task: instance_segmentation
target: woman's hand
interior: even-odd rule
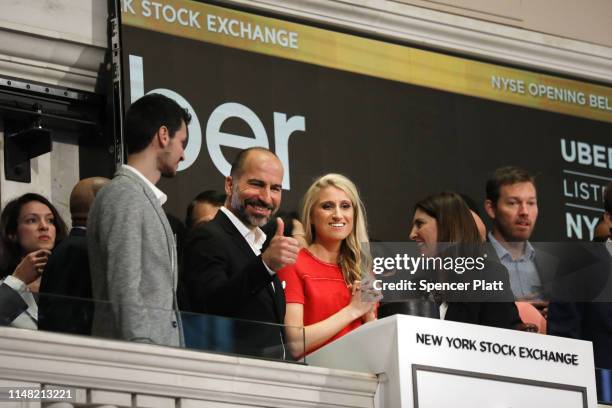
[[[360,282],[360,286],[362,297],[362,301],[368,302],[371,306],[369,311],[361,317],[362,323],[366,323],[377,319],[377,308],[378,302],[382,299],[382,295],[381,291],[374,288],[374,280],[371,275],[363,278]]]
[[[25,256],[16,268],[13,274],[13,276],[19,279],[27,285],[29,285],[39,279],[46,265],[51,252],[45,249],[34,251]]]
[[[356,281],[348,287],[351,291],[351,301],[347,307],[350,311],[352,316],[354,316],[354,320],[360,318],[365,315],[373,311],[375,307],[375,302],[364,301],[364,292],[362,294],[361,281]]]
[[[296,303],[287,303],[285,317],[286,333],[289,341],[288,343],[294,358],[299,358],[323,344],[355,320],[360,319],[368,321],[375,318],[376,304],[376,298],[369,297],[369,288],[362,289],[362,282],[356,281],[347,288],[351,294],[351,298],[349,304],[336,313],[321,321],[307,326],[302,329],[304,321],[304,305]]]
[[[376,306],[374,303],[371,310],[363,316],[362,317],[362,323],[365,323],[377,320],[377,313]]]

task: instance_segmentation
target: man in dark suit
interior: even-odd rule
[[[547,330],[548,334],[585,340],[593,342],[595,367],[612,369],[612,301],[612,277],[610,273],[610,263],[612,255],[612,241],[609,237],[601,249],[603,253],[599,258],[606,257],[608,262],[603,264],[606,274],[607,282],[603,282],[595,277],[589,276],[582,272],[582,281],[587,285],[594,279],[600,291],[599,296],[593,298],[591,302],[552,302],[550,306]],[[604,219],[608,227],[612,232],[612,183],[609,183],[606,188],[604,198],[604,204],[605,208]],[[592,290],[588,290],[587,294],[593,294]]]
[[[280,324],[284,322],[285,307],[284,290],[275,273],[284,266],[294,263],[298,252],[297,240],[282,236],[283,222],[279,219],[276,233],[267,249],[261,254],[261,248],[266,238],[260,227],[266,224],[271,216],[276,212],[281,202],[283,167],[277,156],[264,148],[251,148],[240,152],[233,163],[230,175],[225,179],[226,202],[213,220],[194,229],[185,249],[184,268],[186,290],[191,311],[253,321]],[[233,352],[266,357],[281,358],[285,357],[282,330],[277,326],[267,326],[250,322],[234,322]]]
[[[93,314],[93,307],[91,281],[86,233],[87,219],[90,207],[94,200],[96,193],[110,180],[102,177],[93,177],[84,179],[78,182],[73,189],[70,196],[70,209],[72,220],[72,228],[68,237],[57,246],[50,257],[41,280],[39,307],[39,329],[59,332],[90,335],[91,331],[91,325]]]

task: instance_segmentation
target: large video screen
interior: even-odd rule
[[[158,186],[170,196],[165,210],[182,219],[193,196],[206,189],[221,189],[236,151],[251,146],[268,146],[284,162],[285,174],[282,210],[296,210],[305,191],[315,177],[330,172],[344,173],[358,185],[368,212],[371,238],[388,241],[408,240],[413,203],[431,193],[450,190],[466,194],[480,203],[484,202],[486,178],[498,167],[509,164],[523,167],[537,175],[539,215],[533,241],[589,240],[601,212],[603,187],[612,179],[612,87],[458,57],[204,3],[185,0],[122,1],[122,42],[125,106],[148,92],[160,92],[174,97],[193,114],[186,157],[174,179],[163,179]]]

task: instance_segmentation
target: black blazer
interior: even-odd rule
[[[458,275],[451,271],[446,275],[437,277],[440,281],[459,282],[470,282],[475,279],[483,279],[489,282],[496,281],[502,281],[503,291],[487,293],[482,291],[472,290],[459,292],[439,294],[432,294],[439,302],[446,301],[448,305],[445,320],[489,326],[501,328],[514,329],[521,323],[520,317],[511,291],[507,269],[497,262],[485,261],[485,268],[481,271],[473,271],[467,272],[462,275]],[[439,318],[438,305],[431,301],[422,298],[408,300],[401,302],[395,301],[381,305],[379,316],[387,316],[399,313],[401,314],[416,315],[427,317]]]
[[[39,306],[39,329],[52,331],[86,335],[90,334],[93,315],[92,288],[87,245],[86,230],[81,228],[72,228],[68,237],[64,240],[53,250],[41,279]]]
[[[285,302],[284,291],[276,274],[270,275],[260,256],[256,256],[250,246],[225,214],[220,210],[213,220],[194,229],[189,236],[185,247],[182,284],[186,286],[182,292],[188,297],[187,302],[190,311],[230,317],[236,319],[283,324],[285,312]],[[249,323],[234,322],[234,352],[256,355],[280,357],[283,353],[281,336],[282,330],[277,326],[266,326]],[[270,282],[274,283],[274,290]]]
[[[501,328],[511,329],[515,329],[521,322],[517,307],[514,302],[448,302],[448,307],[444,320],[482,325]],[[390,316],[396,314],[403,314],[439,318],[438,305],[432,302],[412,300],[403,302],[395,302],[384,304],[381,308],[382,314],[378,313],[380,317]]]
[[[0,325],[5,326],[9,325],[23,312],[28,309],[28,306],[19,293],[3,282],[0,286]]]
[[[498,262],[487,260],[485,263],[485,267],[482,271],[469,273],[464,273],[464,278],[469,281],[471,279],[484,279],[488,281],[501,281],[503,286],[503,291],[486,294],[481,291],[474,291],[463,294],[468,301],[449,302],[447,311],[445,316],[445,320],[476,324],[500,328],[515,329],[518,325],[522,323],[512,293],[509,280],[509,276],[506,268]]]
[[[604,302],[595,302],[591,303],[587,302],[552,302],[549,306],[547,325],[547,334],[552,335],[585,340],[593,342],[594,363],[597,368],[605,368],[612,369],[612,303]]]
[[[460,302],[449,302],[447,311],[445,316],[445,320],[476,324],[500,328],[513,329],[517,327],[521,322],[515,302],[476,302],[472,303]]]
[[[612,302],[608,302],[612,299],[612,259],[605,244],[585,244],[583,248],[575,246],[567,251],[572,258],[563,259],[564,266],[568,271],[561,277],[567,281],[562,286],[567,286],[573,288],[573,293],[565,294],[561,299],[567,301],[559,302],[551,302],[549,306],[547,330],[548,334],[585,340],[592,341],[593,345],[595,367],[612,369]]]

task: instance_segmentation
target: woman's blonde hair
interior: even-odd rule
[[[320,177],[311,185],[304,196],[301,214],[301,218],[305,231],[305,237],[308,244],[312,244],[316,238],[311,219],[313,207],[317,204],[321,190],[330,187],[335,187],[346,193],[352,204],[354,211],[354,217],[353,228],[349,235],[342,241],[340,252],[339,262],[346,283],[350,284],[368,274],[371,269],[371,256],[369,250],[369,240],[367,230],[367,222],[365,208],[360,198],[355,184],[346,177],[340,174],[331,173]]]

